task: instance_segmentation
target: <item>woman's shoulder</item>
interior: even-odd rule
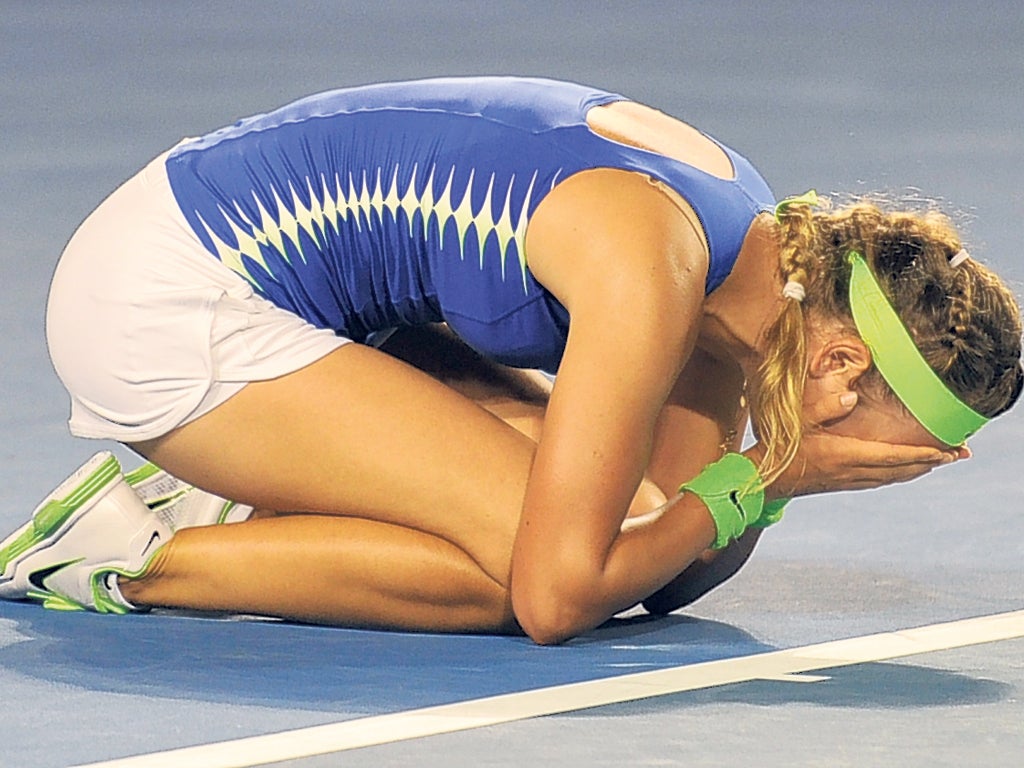
[[[621,284],[651,279],[656,282],[675,283],[683,276],[703,282],[708,266],[708,252],[699,223],[686,201],[665,185],[639,173],[615,168],[595,168],[579,172],[558,184],[538,206],[527,229],[525,247],[527,264],[538,281],[572,311],[573,297],[575,293],[596,291],[600,283]]]

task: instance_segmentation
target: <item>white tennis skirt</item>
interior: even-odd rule
[[[210,254],[192,232],[173,197],[165,169],[164,154],[109,196],[76,231],[59,261],[50,290],[46,322],[47,340],[54,367],[71,396],[70,430],[78,436],[131,442],[156,438],[211,411],[253,381],[276,378],[311,364],[349,341],[255,295],[248,283]]]

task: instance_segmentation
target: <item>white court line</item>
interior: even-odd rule
[[[802,647],[526,691],[288,731],[89,764],[77,768],[243,768],[463,730],[681,692],[756,680],[793,680],[803,672],[885,660],[1003,640],[1024,637],[1024,610],[810,645]]]

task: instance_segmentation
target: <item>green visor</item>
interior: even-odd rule
[[[946,385],[926,362],[903,323],[883,292],[862,254],[852,251],[846,256],[851,268],[849,298],[854,322],[861,337],[870,350],[876,367],[899,399],[927,431],[947,445],[959,446],[989,421],[960,400]]]

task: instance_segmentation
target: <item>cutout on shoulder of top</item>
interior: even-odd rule
[[[594,132],[610,140],[656,153],[690,165],[706,173],[724,180],[735,179],[735,169],[729,156],[721,146],[692,126],[650,107],[635,102],[619,101],[591,108],[586,115],[587,126]]]

